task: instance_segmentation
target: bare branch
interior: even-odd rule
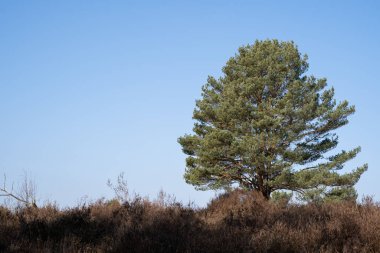
[[[29,179],[26,173],[25,173],[22,184],[18,193],[13,192],[13,182],[10,191],[6,186],[6,175],[4,174],[3,186],[1,187],[0,188],[0,197],[7,197],[15,200],[27,206],[30,206],[37,207],[36,202],[36,187],[34,183],[30,180]]]

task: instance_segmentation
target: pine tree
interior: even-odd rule
[[[356,198],[356,192],[353,187],[367,168],[367,164],[357,168],[349,173],[340,172],[346,162],[354,158],[360,151],[360,147],[332,154],[338,143],[338,136],[333,131],[349,123],[347,117],[355,112],[355,108],[346,101],[336,102],[333,88],[328,88],[326,79],[320,79],[305,74],[308,69],[307,55],[302,56],[294,42],[282,42],[275,40],[256,41],[253,45],[240,47],[237,54],[229,60],[223,68],[223,76],[218,79],[209,76],[207,82],[202,88],[202,98],[196,102],[193,118],[196,122],[193,129],[194,134],[181,136],[178,140],[187,157],[186,162],[185,180],[200,190],[236,187],[261,192],[265,198],[269,199],[272,192],[284,190],[294,192],[307,199],[326,198]]]

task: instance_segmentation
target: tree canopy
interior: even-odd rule
[[[306,198],[326,197],[333,198],[348,198],[357,197],[353,187],[367,167],[367,163],[347,173],[340,171],[346,162],[354,158],[360,151],[360,147],[347,151],[333,152],[338,144],[338,135],[333,131],[349,123],[347,117],[355,112],[355,108],[346,101],[337,102],[334,98],[334,89],[328,86],[325,78],[320,79],[306,73],[308,67],[307,56],[301,54],[294,42],[281,42],[277,40],[264,40],[239,48],[237,54],[228,60],[223,69],[223,76],[217,79],[209,75],[206,83],[202,88],[202,98],[197,100],[193,116],[195,122],[192,134],[183,136],[178,139],[183,151],[187,156],[186,163],[185,180],[199,189],[214,189],[234,187],[259,191],[269,200],[272,192],[284,190],[295,192]]]

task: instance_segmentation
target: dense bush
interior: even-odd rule
[[[380,252],[380,206],[369,198],[359,204],[352,202],[335,202],[319,204],[296,205],[283,202],[273,202],[262,199],[258,194],[235,191],[220,196],[210,202],[206,208],[199,209],[173,202],[169,205],[145,200],[138,198],[122,204],[116,201],[102,201],[69,209],[62,210],[50,205],[39,208],[31,207],[11,210],[0,206],[0,252],[7,252]]]

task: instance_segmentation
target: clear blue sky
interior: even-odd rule
[[[350,119],[350,123],[338,132],[340,136],[339,149],[350,149],[359,145],[363,148],[359,156],[347,165],[347,170],[365,162],[369,162],[369,169],[356,186],[360,195],[373,195],[380,201],[380,163],[378,159],[380,135],[380,88],[378,78],[380,71],[380,4],[375,1],[150,1],[9,1],[0,2],[0,174],[6,173],[9,181],[20,182],[24,170],[32,175],[37,185],[40,199],[56,200],[61,206],[74,205],[86,194],[92,199],[113,196],[106,184],[107,178],[114,179],[124,171],[132,191],[152,197],[162,188],[184,202],[191,200],[202,207],[214,192],[197,192],[183,181],[184,158],[176,138],[191,131],[193,124],[191,117],[194,106],[208,75],[220,76],[222,65],[236,52],[238,47],[262,39],[293,40],[299,47],[300,51],[309,55],[310,74],[328,79],[329,84],[335,87],[338,100],[346,99],[356,106],[357,112]]]

